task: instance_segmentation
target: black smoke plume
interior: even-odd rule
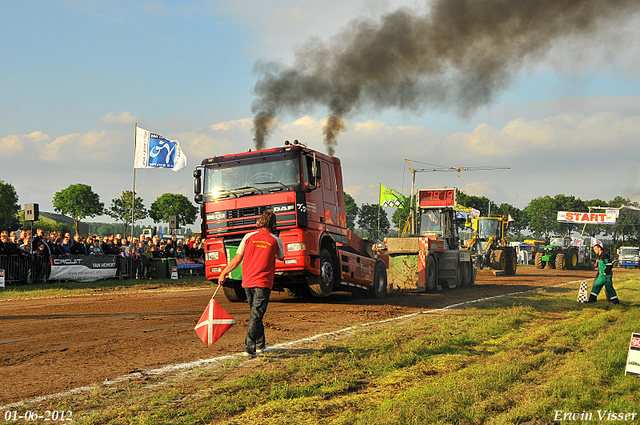
[[[295,114],[321,106],[329,110],[330,116],[323,130],[328,153],[333,155],[338,134],[346,129],[344,117],[365,107],[376,109],[420,110],[425,107],[438,107],[456,110],[462,116],[468,116],[481,106],[491,103],[512,81],[527,61],[543,58],[557,41],[573,37],[596,36],[599,31],[628,19],[640,9],[639,0],[434,0],[427,14],[419,15],[405,8],[382,16],[379,21],[355,20],[329,42],[312,40],[296,53],[295,65],[286,67],[274,62],[258,62],[253,69],[260,77],[254,88],[256,98],[252,104],[256,147],[264,147],[264,141],[275,122],[275,117],[286,113]]]

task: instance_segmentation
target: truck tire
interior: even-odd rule
[[[515,254],[515,250],[507,248],[503,251],[505,251],[506,266],[505,270],[505,274],[508,275],[514,275],[516,274],[517,266],[517,259]]]
[[[546,265],[546,262],[542,260],[543,253],[539,252],[535,254],[535,258],[534,262],[537,269],[544,269]]]
[[[369,290],[369,297],[375,299],[381,299],[385,297],[387,293],[387,275],[386,268],[383,262],[377,260],[375,267],[374,273],[373,286]]]
[[[473,266],[472,262],[460,262],[459,264],[461,268],[461,287],[465,287],[473,284],[474,278],[474,273]]]
[[[317,297],[326,297],[330,295],[333,289],[335,277],[336,269],[333,258],[330,253],[326,248],[322,248],[320,255],[320,275],[318,276],[313,275],[308,277],[308,286],[312,296]]]
[[[555,262],[555,268],[558,270],[566,270],[567,268],[567,262],[566,257],[564,253],[559,253],[556,255]]]
[[[436,261],[432,255],[428,255],[426,262],[425,272],[426,278],[426,287],[427,291],[431,291],[435,290],[438,279],[437,266]]]
[[[496,270],[506,270],[507,259],[505,253],[504,249],[496,249],[491,253],[490,264],[491,269]]]
[[[222,288],[225,295],[227,299],[231,302],[243,302],[247,301],[246,293],[242,287],[240,281],[235,282],[227,282]]]

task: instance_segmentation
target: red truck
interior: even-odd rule
[[[274,290],[285,291],[295,296],[325,297],[338,290],[367,294],[374,298],[383,298],[387,292],[387,268],[383,259],[369,257],[365,248],[365,242],[353,232],[347,230],[341,166],[340,159],[312,150],[296,140],[292,143],[286,141],[284,147],[238,153],[204,159],[194,172],[194,184],[195,200],[200,206],[204,242],[206,278],[211,281],[217,281],[221,271],[234,255],[244,235],[256,229],[257,220],[264,211],[270,209],[277,215],[277,232],[284,245],[285,260],[276,262],[276,274]],[[247,299],[241,284],[241,274],[232,273],[222,289],[230,301],[240,302]]]

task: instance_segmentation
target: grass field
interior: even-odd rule
[[[107,387],[100,386],[86,393],[21,407],[19,411],[38,410],[72,411],[75,424],[407,424],[518,424],[536,419],[536,423],[582,423],[611,422],[611,413],[640,416],[640,379],[624,375],[631,332],[640,332],[640,279],[636,273],[615,282],[622,304],[613,305],[603,301],[586,305],[575,302],[578,284],[471,304],[466,308],[446,310],[363,328],[324,341],[271,352],[260,358],[250,360],[232,359],[216,366],[204,367],[169,376],[152,376]],[[567,413],[576,421],[560,421]]]

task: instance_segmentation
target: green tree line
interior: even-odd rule
[[[39,227],[49,231],[53,230],[78,232],[80,221],[90,217],[105,215],[112,217],[118,224],[100,223],[90,223],[89,232],[101,235],[116,233],[128,234],[131,230],[132,211],[137,222],[149,217],[156,223],[168,223],[170,216],[174,215],[178,216],[178,222],[181,227],[195,223],[198,211],[197,207],[185,196],[181,194],[166,193],[157,198],[147,209],[142,198],[133,195],[133,191],[127,190],[123,191],[120,197],[112,199],[110,207],[106,207],[89,185],[79,183],[71,185],[55,193],[52,200],[54,211],[72,218],[74,223],[73,229],[69,229],[67,225],[63,223],[48,222],[39,223]],[[13,185],[0,180],[0,230],[11,231],[26,227],[24,221],[24,214],[19,214],[22,208],[18,201],[18,195]],[[140,232],[142,228],[138,227],[133,233]]]

